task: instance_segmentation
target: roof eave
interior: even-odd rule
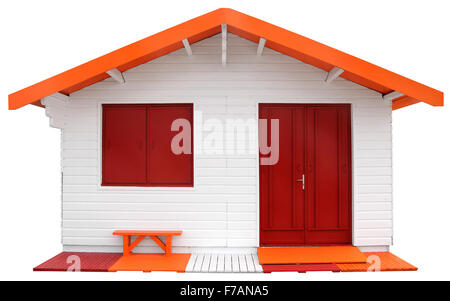
[[[133,62],[139,62],[155,53],[165,49],[172,51],[182,47],[181,41],[211,30],[222,24],[228,24],[230,28],[234,27],[254,37],[263,37],[268,41],[266,47],[273,45],[280,45],[289,52],[295,53],[299,56],[312,58],[321,64],[321,68],[325,70],[335,67],[345,70],[341,77],[355,76],[368,80],[369,86],[381,87],[385,90],[398,91],[409,98],[393,101],[393,110],[419,102],[423,102],[435,106],[443,106],[443,92],[439,91],[360,59],[290,31],[250,16],[228,8],[221,8],[180,24],[105,55],[9,95],[9,109],[14,110],[39,100],[49,95],[66,90],[71,87],[81,88],[107,77],[106,71],[123,66],[133,67]]]

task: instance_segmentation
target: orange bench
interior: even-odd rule
[[[166,231],[157,231],[135,230],[117,230],[113,232],[113,235],[119,235],[123,236],[123,256],[129,255],[134,248],[148,235],[157,245],[161,247],[166,254],[172,254],[172,236],[178,236],[182,234],[182,230]],[[166,236],[166,243],[163,242],[158,236]],[[131,240],[131,236],[138,236],[134,241],[130,244]]]

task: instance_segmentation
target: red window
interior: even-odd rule
[[[192,151],[193,147],[192,132],[193,109],[192,104],[156,104],[134,105],[103,105],[103,132],[102,185],[108,186],[193,186],[193,158]]]
[[[146,127],[147,121],[147,111],[145,106],[136,105],[134,106],[110,105],[104,105],[103,110],[103,184],[145,184],[147,181],[147,169],[145,164],[147,155],[146,150],[147,131]]]

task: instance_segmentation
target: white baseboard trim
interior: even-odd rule
[[[361,252],[388,252],[389,250],[389,246],[358,246]]]

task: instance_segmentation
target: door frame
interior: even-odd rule
[[[355,219],[354,211],[355,205],[355,177],[354,179],[355,172],[354,155],[355,151],[354,134],[354,103],[342,101],[336,103],[330,102],[301,102],[299,99],[290,101],[278,102],[275,99],[265,100],[260,99],[255,101],[256,105],[256,142],[256,152],[257,156],[256,165],[256,181],[257,185],[256,190],[257,205],[256,216],[256,224],[257,234],[256,239],[257,247],[265,247],[261,245],[261,234],[260,229],[261,225],[260,216],[261,211],[260,204],[261,206],[260,191],[260,167],[259,138],[259,128],[258,124],[260,113],[260,105],[287,106],[303,105],[307,106],[338,106],[345,105],[349,106],[350,121],[350,169],[351,173],[350,182],[351,191],[350,193],[351,201],[350,199],[351,213],[351,245],[355,245]]]

